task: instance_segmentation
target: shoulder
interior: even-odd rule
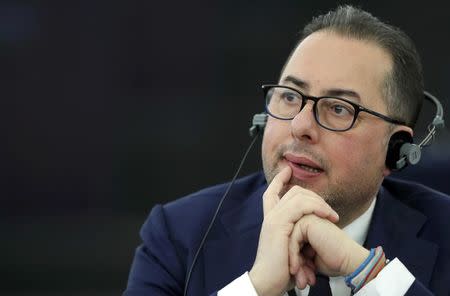
[[[214,214],[219,203],[231,183],[229,182],[217,185],[211,186],[173,201],[166,204],[154,206],[149,216],[141,229],[141,235],[145,241],[145,236],[155,231],[159,230],[169,235],[182,240],[189,244],[196,241],[198,236],[205,232],[206,228]],[[265,185],[265,180],[263,172],[258,172],[236,180],[232,186],[221,209],[225,211],[231,208],[241,205],[243,201],[255,191]]]
[[[438,239],[447,241],[447,244],[450,248],[450,228],[448,224],[450,212],[450,196],[446,194],[416,182],[408,181],[395,178],[387,178],[383,183],[383,187],[391,193],[395,198],[397,200],[408,207],[420,213],[426,217],[426,221],[422,229],[421,233],[426,236],[441,237]]]
[[[419,183],[411,181],[404,180],[397,178],[389,177],[384,180],[383,187],[386,189],[397,199],[408,206],[420,211],[427,215],[428,214],[434,214],[438,212],[445,212],[450,213],[450,196],[446,194]]]
[[[196,192],[180,198],[174,201],[168,203],[163,206],[166,211],[170,212],[179,213],[177,212],[189,213],[191,209],[195,208],[195,213],[198,214],[199,210],[211,208],[215,209],[218,203],[225,193],[231,182],[226,183],[220,184],[214,186],[208,187]],[[258,172],[253,174],[237,179],[232,186],[227,196],[227,200],[232,200],[234,203],[246,198],[246,197],[259,188],[266,182],[262,172]]]

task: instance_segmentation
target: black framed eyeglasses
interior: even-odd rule
[[[270,84],[271,85],[262,85],[265,99],[266,112],[273,117],[282,120],[292,120],[304,107],[309,99],[314,102],[313,107],[313,112],[316,122],[322,127],[328,130],[335,131],[346,131],[352,128],[360,112],[365,112],[380,118],[390,123],[401,125],[405,125],[405,122],[394,119],[374,111],[366,108],[346,99],[337,97],[331,97],[327,96],[319,97],[308,96],[293,88],[286,86]]]

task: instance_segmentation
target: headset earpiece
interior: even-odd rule
[[[424,90],[424,97],[435,105],[436,109],[436,113],[434,119],[428,126],[428,132],[424,139],[418,144],[414,144],[412,136],[408,132],[404,131],[398,132],[393,134],[389,142],[386,160],[386,166],[392,170],[400,170],[409,164],[414,165],[420,161],[422,148],[430,145],[438,130],[442,129],[445,125],[443,117],[443,107],[439,100],[428,92]]]
[[[386,166],[391,170],[399,170],[405,167],[409,164],[414,165],[418,163],[420,159],[421,155],[421,150],[420,146],[413,143],[413,139],[410,133],[405,131],[401,131],[393,134],[390,139],[386,158]]]

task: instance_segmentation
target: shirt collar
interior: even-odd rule
[[[372,202],[368,209],[360,216],[342,229],[348,236],[359,244],[363,245],[366,239],[370,224],[374,210],[377,198],[375,197]]]

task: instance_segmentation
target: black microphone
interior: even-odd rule
[[[262,113],[256,114],[253,116],[252,125],[249,130],[249,133],[251,137],[253,137],[261,131],[264,130],[267,121],[268,115],[264,112]]]
[[[236,179],[251,149],[258,138],[259,134],[263,131],[267,120],[267,114],[262,113],[254,115],[254,116],[250,130],[250,134],[253,138],[251,142],[243,156],[239,165],[231,181],[225,191],[222,197],[217,206],[214,214],[210,221],[206,231],[203,236],[198,247],[191,264],[189,268],[185,279],[185,283],[183,295],[186,296],[188,291],[190,280],[199,255],[202,249],[210,231],[218,215],[220,209]]]

